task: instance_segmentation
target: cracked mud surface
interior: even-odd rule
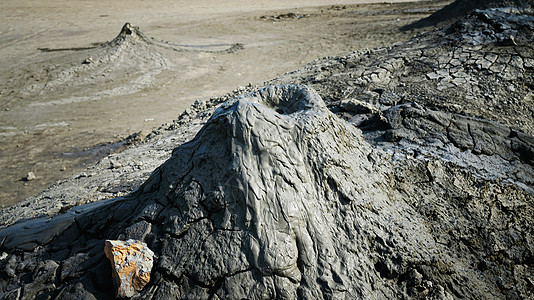
[[[492,298],[529,299],[534,292],[534,181],[534,149],[532,103],[533,16],[514,9],[479,10],[446,27],[388,47],[317,60],[303,68],[270,81],[265,88],[250,86],[223,97],[194,103],[178,120],[153,132],[143,144],[107,157],[80,175],[57,184],[33,199],[1,212],[1,296],[7,299],[40,296],[62,299],[89,297],[101,299],[114,297],[110,268],[102,250],[105,239],[142,239],[156,254],[152,280],[137,298],[170,299],[252,299],[337,298],[477,299]],[[161,163],[175,145],[171,157],[144,181],[139,179]]]

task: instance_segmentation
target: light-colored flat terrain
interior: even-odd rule
[[[79,172],[88,164],[119,147],[117,143],[133,133],[150,130],[172,120],[196,100],[219,96],[240,86],[257,84],[297,68],[317,58],[383,45],[410,38],[417,32],[399,32],[400,27],[426,16],[451,1],[370,3],[379,1],[263,1],[71,1],[4,1],[0,3],[0,131],[0,205],[8,206],[40,191],[54,182]],[[141,30],[152,41],[104,48],[101,43],[113,40],[127,21]],[[31,181],[23,180],[31,170],[38,177]]]

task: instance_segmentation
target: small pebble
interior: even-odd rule
[[[26,179],[28,181],[32,181],[36,179],[36,177],[34,173],[32,172],[28,172]]]

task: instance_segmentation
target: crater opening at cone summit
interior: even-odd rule
[[[299,85],[287,85],[283,86],[270,86],[249,95],[246,95],[246,100],[252,102],[260,104],[275,111],[277,114],[288,115],[314,108],[321,109],[326,107],[324,103],[320,98],[315,90]]]

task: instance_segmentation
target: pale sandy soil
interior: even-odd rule
[[[212,0],[190,1],[23,1],[0,1],[0,150],[0,205],[8,206],[40,191],[56,181],[80,172],[85,165],[96,161],[127,136],[140,131],[146,132],[174,119],[195,100],[219,96],[238,87],[250,84],[257,85],[276,76],[301,67],[314,59],[387,44],[410,38],[417,32],[399,32],[400,27],[426,16],[451,1],[412,2],[392,1],[370,4],[377,1],[218,1]],[[167,44],[141,43],[123,49],[94,47],[93,43],[112,41],[126,21],[137,27],[147,36]],[[38,178],[31,181],[23,180],[31,170]],[[236,44],[243,45],[235,51],[219,52]],[[295,18],[276,18],[286,13],[295,13]],[[95,63],[82,64],[87,58]]]

